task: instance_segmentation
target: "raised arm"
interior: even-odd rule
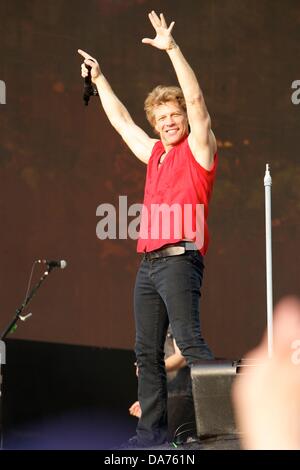
[[[156,140],[151,138],[138,126],[134,122],[126,108],[114,93],[109,83],[103,74],[97,61],[87,53],[79,48],[78,53],[85,59],[81,66],[81,73],[82,77],[86,77],[88,73],[87,65],[91,67],[91,76],[92,82],[96,85],[102,106],[111,124],[121,136],[136,157],[147,164]]]
[[[173,65],[186,102],[188,119],[191,131],[188,139],[190,147],[195,158],[202,166],[208,170],[212,169],[214,155],[217,149],[216,140],[211,128],[211,121],[204,99],[203,94],[197,79],[192,69],[186,60],[171,34],[175,22],[173,21],[168,28],[163,14],[158,15],[153,11],[149,14],[149,18],[156,32],[156,36],[154,39],[144,38],[142,42],[153,46],[167,52]]]

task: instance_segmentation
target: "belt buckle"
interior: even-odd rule
[[[177,256],[185,253],[186,250],[184,246],[174,246],[169,248],[171,251],[170,256]]]
[[[184,246],[173,246],[175,245],[164,248],[161,251],[160,257],[167,257],[180,255],[185,253],[185,251],[186,251]]]

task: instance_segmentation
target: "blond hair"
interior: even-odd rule
[[[186,112],[186,105],[182,90],[176,86],[165,86],[159,85],[152,90],[148,95],[145,101],[144,105],[144,109],[146,113],[147,118],[152,127],[155,127],[155,118],[154,111],[155,107],[168,102],[173,101],[177,102],[177,103],[185,114]]]

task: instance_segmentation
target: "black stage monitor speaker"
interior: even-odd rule
[[[233,434],[237,433],[235,425],[232,405],[231,400],[231,387],[237,371],[237,361],[221,360],[213,360],[200,362],[192,366],[191,371],[193,393],[198,437],[202,438],[210,436]]]

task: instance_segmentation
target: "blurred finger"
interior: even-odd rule
[[[157,26],[156,22],[155,22],[151,13],[149,13],[148,16],[152,25],[156,31]]]
[[[86,77],[88,75],[88,71],[84,63],[83,65],[82,63],[81,68],[81,73],[82,77]]]
[[[170,34],[175,24],[175,21],[172,21],[168,29],[168,31]]]
[[[142,43],[146,44],[153,45],[154,42],[155,41],[149,38],[144,38],[143,40],[142,38]]]
[[[91,67],[93,67],[97,62],[95,60],[91,59],[85,59],[84,63],[88,66]]]
[[[78,49],[78,53],[83,57],[86,59],[91,59],[95,61],[95,59],[90,55],[86,52],[80,49]]]
[[[167,28],[167,24],[165,19],[163,13],[161,13],[160,16],[161,23],[163,27]]]
[[[300,339],[300,301],[295,297],[286,297],[278,303],[275,310],[274,317],[274,349],[275,355],[278,354],[282,356],[291,354],[291,347],[293,342]]]
[[[154,10],[152,10],[151,15],[152,13],[152,17],[157,27],[161,26],[161,22],[160,19]]]

